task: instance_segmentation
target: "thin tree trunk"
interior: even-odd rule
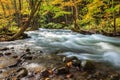
[[[23,24],[21,24],[21,20],[22,16],[21,16],[22,4],[22,0],[17,1],[19,2],[18,11],[18,16],[19,22],[18,20],[19,25],[18,23],[19,27]]]
[[[116,34],[116,21],[115,12],[113,12],[113,20],[114,26],[113,24],[114,30],[114,34]]]
[[[116,34],[116,22],[115,11],[113,11],[113,24],[114,22],[113,26],[114,30],[114,34]],[[114,0],[112,0],[112,8],[114,8]]]
[[[73,8],[73,15],[74,23],[74,27],[77,29],[79,29],[79,27],[77,23],[78,17],[78,13],[77,4],[74,3],[76,1],[74,0],[73,1],[74,5]]]

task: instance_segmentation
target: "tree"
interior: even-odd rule
[[[40,6],[41,2],[41,0],[38,0],[34,1],[34,6],[33,4],[31,9],[30,14],[26,23],[20,27],[20,30],[14,35],[10,38],[7,40],[14,40],[20,36],[21,36],[22,33],[26,30],[33,19],[36,14],[36,13]],[[33,0],[29,0],[31,1]]]

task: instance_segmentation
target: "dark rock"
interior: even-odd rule
[[[7,56],[8,56],[12,54],[13,53],[8,52],[4,54]]]
[[[22,54],[20,57],[20,59],[21,59],[26,56],[26,54]]]
[[[49,77],[50,74],[48,70],[45,70],[41,72],[41,76],[42,78]]]
[[[22,33],[24,34],[20,35],[22,36],[22,39],[29,38],[31,37],[27,35],[29,34]]]
[[[55,70],[54,69],[54,73],[57,75],[61,75],[68,74],[70,73],[69,68],[65,67],[60,67],[62,68],[59,68]]]
[[[11,49],[14,49],[14,47],[11,47]]]
[[[28,70],[25,68],[21,68],[17,70],[17,75],[16,76],[17,78],[21,78],[27,76],[28,74]]]
[[[31,56],[24,56],[23,59],[28,60],[32,60],[33,57]]]
[[[28,48],[27,47],[26,52],[30,52],[30,49]]]
[[[95,66],[92,61],[86,60],[84,61],[82,61],[81,64],[83,70],[91,72],[95,71]]]
[[[41,53],[43,53],[43,51],[38,51]]]
[[[4,51],[9,50],[9,48],[5,47],[4,48],[0,48],[0,51]]]
[[[0,70],[0,74],[4,71]]]
[[[75,60],[74,62],[73,60],[72,66],[76,67],[77,68],[79,69],[77,70],[81,70],[81,61],[79,60]]]
[[[0,53],[0,57],[3,56],[3,53]]]
[[[18,58],[18,56],[16,55],[11,56],[14,58]]]

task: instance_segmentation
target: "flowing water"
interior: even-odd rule
[[[58,55],[66,55],[68,57],[75,56],[82,60],[86,59],[91,60],[93,60],[99,62],[106,62],[118,67],[120,67],[120,38],[113,37],[109,37],[98,34],[86,35],[81,34],[73,32],[69,30],[65,30],[49,29],[40,29],[36,31],[32,31],[26,32],[31,38],[23,40],[19,40],[10,42],[2,42],[0,43],[0,47],[1,47],[5,46],[10,47],[14,46],[16,48],[16,52],[19,53],[20,51],[19,49],[28,47],[32,49],[35,49],[39,51],[39,50],[43,50],[45,54],[46,53],[52,53],[59,52]]]

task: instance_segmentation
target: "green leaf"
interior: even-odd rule
[[[58,18],[56,17],[64,16],[66,14],[71,14],[71,12],[61,11],[57,12],[56,12],[55,16],[52,18]]]

